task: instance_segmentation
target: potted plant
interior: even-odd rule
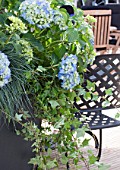
[[[81,141],[79,137],[84,136],[87,127],[79,129],[80,122],[74,118],[74,113],[78,110],[73,106],[74,99],[81,100],[78,96],[84,92],[84,97],[89,97],[88,92],[85,92],[82,86],[84,79],[84,72],[86,71],[87,65],[93,62],[95,55],[93,44],[93,33],[90,23],[94,22],[94,20],[91,16],[84,17],[82,10],[78,9],[73,6],[74,12],[71,16],[63,6],[72,4],[69,1],[39,0],[30,1],[26,0],[22,2],[18,1],[1,1],[0,28],[0,108],[1,114],[8,124],[12,123],[13,128],[16,133],[24,137],[24,138],[29,146],[32,142],[32,147],[34,154],[30,154],[33,158],[30,159],[29,163],[33,165],[33,169],[44,170],[53,168],[59,166],[59,160],[51,157],[52,149],[55,147],[60,157],[60,162],[65,165],[71,158],[76,168],[80,168],[78,165],[79,159],[86,163],[81,148],[88,144],[88,140]],[[94,163],[96,159],[91,152],[88,154],[89,158],[88,163]],[[71,132],[71,125],[75,127]],[[26,167],[25,169],[30,169],[30,167]]]

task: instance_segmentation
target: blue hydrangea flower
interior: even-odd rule
[[[90,41],[90,43],[93,47],[94,45],[94,38],[91,38]]]
[[[50,2],[49,2],[45,0],[44,1],[42,0],[29,0],[31,1],[26,0],[22,2],[19,8],[21,14],[21,18],[22,17],[30,23],[30,24],[35,25],[39,28],[42,29],[49,28],[52,24],[57,25],[59,26],[60,30],[66,30],[68,28],[66,24],[66,22],[63,16],[60,12],[59,10],[55,10],[50,7]]]
[[[0,87],[2,87],[10,81],[11,75],[11,71],[9,67],[10,63],[8,59],[7,55],[6,55],[0,51]]]
[[[68,27],[66,24],[65,20],[63,16],[60,12],[59,10],[54,10],[53,21],[54,24],[59,26],[60,30],[66,30]]]
[[[21,13],[21,17],[22,17],[26,20],[31,24],[33,25],[37,25],[40,29],[42,29],[50,27],[50,23],[54,21],[53,16],[54,18],[54,10],[50,7],[50,3],[48,1],[44,0],[45,1],[41,0],[26,0],[22,2],[19,8],[19,9]]]
[[[59,69],[58,78],[62,81],[61,86],[62,87],[67,90],[70,89],[74,88],[74,87],[80,83],[80,79],[79,75],[77,71],[77,56],[75,55],[70,54],[70,55],[65,58],[63,56],[61,63],[61,65]]]

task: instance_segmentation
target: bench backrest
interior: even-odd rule
[[[90,82],[95,82],[95,90],[98,94],[99,99],[96,101],[91,100],[93,99],[87,100],[85,100],[82,95],[81,98],[81,100],[79,104],[75,102],[75,106],[79,109],[93,109],[98,108],[106,109],[111,108],[120,107],[120,54],[109,54],[107,55],[102,55],[96,56],[96,58],[93,64],[88,66],[88,70],[85,74],[84,76],[85,78],[85,82],[83,85],[86,89],[86,84],[87,80],[92,81]],[[105,89],[111,89],[112,91],[112,95],[108,95],[105,100],[104,98],[106,91]],[[108,100],[110,103],[110,105],[104,108],[102,108],[103,102],[103,101]]]

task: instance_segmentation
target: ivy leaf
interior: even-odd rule
[[[53,168],[57,166],[57,162],[55,158],[53,161],[51,161],[47,162],[47,165],[46,165],[48,169],[49,169]]]
[[[111,165],[107,165],[96,161],[95,163],[98,167],[98,170],[109,170],[110,166]]]
[[[68,159],[66,156],[62,156],[62,158],[60,160],[62,164],[67,164],[68,160]]]
[[[48,148],[47,152],[49,156],[52,154],[52,149],[50,148]]]
[[[62,106],[65,106],[66,104],[66,100],[60,99],[58,99],[58,103]]]
[[[54,100],[50,100],[49,103],[50,103],[52,108],[55,109],[58,105],[59,107],[59,103],[58,102]]]
[[[54,128],[57,129],[61,128],[62,125],[64,125],[65,117],[63,115],[57,123],[55,123]]]
[[[26,78],[29,79],[30,79],[32,74],[30,73],[32,72],[28,71],[25,73]]]
[[[69,98],[71,101],[72,102],[74,102],[74,98],[76,97],[76,93],[73,91],[68,94]]]
[[[76,96],[76,103],[79,103],[81,99],[79,96]]]
[[[92,94],[92,99],[93,101],[97,101],[99,97],[98,94]]]
[[[33,47],[34,47],[40,52],[42,52],[44,49],[43,45],[39,42],[41,41],[39,41],[35,39],[36,40],[31,41],[33,40],[29,41]]]
[[[91,95],[90,92],[86,92],[84,95],[85,100],[90,100],[91,99]]]
[[[112,90],[113,89],[106,89],[105,92],[107,96],[109,96],[113,95]]]
[[[102,103],[102,107],[104,108],[108,106],[110,106],[110,101],[106,100]]]
[[[94,164],[97,160],[97,159],[94,155],[90,155],[89,158],[89,162],[90,164]]]
[[[3,46],[8,38],[1,30],[0,33],[0,44],[3,44]]]
[[[78,96],[83,95],[86,93],[85,89],[81,88],[78,90]]]
[[[84,139],[84,142],[83,140],[82,145],[83,147],[88,146],[88,144],[90,140],[91,139]]]
[[[22,121],[23,114],[17,114],[16,112],[15,117],[15,119],[18,121]]]
[[[120,118],[120,113],[116,113],[115,117],[116,119]]]
[[[43,165],[42,160],[41,161],[40,156],[36,156],[35,158],[31,158],[29,162],[27,163],[35,165],[39,164],[38,165],[38,167],[41,163],[41,167]]]
[[[77,135],[76,136],[77,138],[84,137],[85,133],[85,130],[83,128],[79,128],[78,130],[77,128]]]
[[[42,72],[47,70],[43,67],[41,66],[40,66],[38,66],[37,71]]]
[[[87,81],[87,86],[86,86],[89,91],[95,91],[95,83],[91,82],[88,80]]]

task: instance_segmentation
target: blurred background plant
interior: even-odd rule
[[[1,7],[0,20],[0,101],[0,106],[1,116],[6,117],[9,121],[13,121],[14,126],[17,134],[24,136],[25,140],[29,140],[33,142],[33,152],[35,153],[35,157],[31,159],[29,163],[34,164],[33,169],[44,170],[60,166],[57,158],[52,159],[52,146],[56,143],[56,149],[61,156],[60,162],[66,164],[71,158],[76,169],[80,169],[82,167],[78,165],[79,159],[85,163],[86,169],[89,169],[89,165],[96,162],[96,158],[92,152],[88,152],[88,160],[86,160],[83,153],[80,148],[84,147],[89,144],[89,139],[82,140],[81,138],[84,137],[87,127],[79,129],[80,122],[73,117],[77,109],[73,106],[74,98],[80,100],[77,93],[83,90],[82,85],[84,81],[84,73],[86,70],[88,64],[92,64],[95,57],[94,46],[94,39],[92,29],[89,23],[94,22],[95,19],[87,17],[87,23],[81,10],[74,7],[71,9],[75,12],[70,14],[64,5],[70,7],[71,1],[60,1],[51,0],[46,1],[38,0],[27,0],[22,2],[15,0],[0,0]],[[17,129],[16,123],[21,124],[21,130]],[[71,132],[71,124],[76,128]],[[98,164],[98,169],[102,166]]]

